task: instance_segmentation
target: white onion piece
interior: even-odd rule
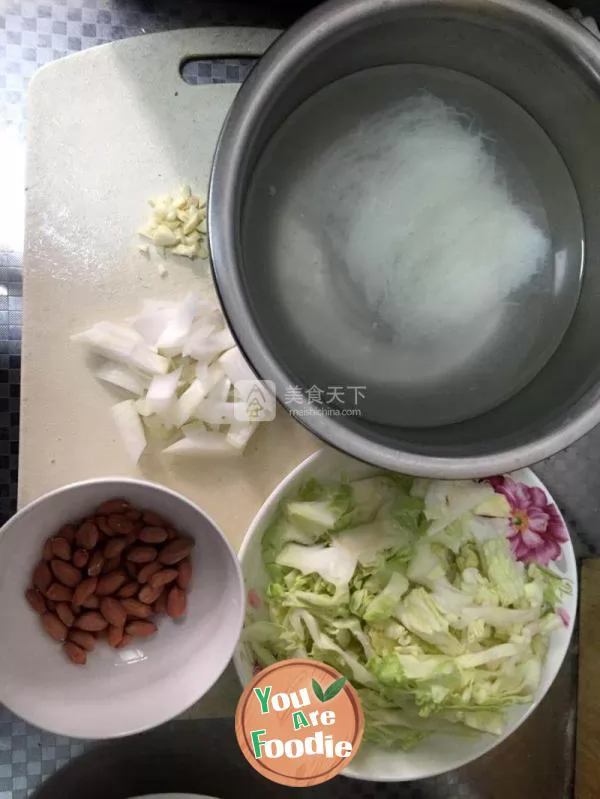
[[[167,325],[157,342],[157,348],[163,352],[168,351],[172,354],[179,354],[192,327],[193,322],[198,310],[199,302],[197,297],[194,293],[190,292],[176,309],[174,309]]]
[[[126,400],[113,406],[111,410],[117,428],[126,450],[133,463],[137,464],[142,454],[146,447],[146,440],[143,425],[136,409],[136,405],[134,400]]]
[[[215,326],[211,324],[207,323],[194,328],[185,343],[182,349],[182,355],[195,357],[193,352],[200,351],[205,347],[207,339],[215,332]]]
[[[159,374],[168,372],[169,364],[167,359],[153,351],[135,330],[107,322],[101,322],[86,331],[71,337],[71,340],[85,344],[93,351],[107,358],[124,364],[133,369],[137,369],[148,374]]]
[[[148,388],[145,400],[146,406],[152,413],[163,414],[168,408],[176,397],[176,393],[182,370],[181,367],[164,375],[160,375],[154,376]]]
[[[198,342],[192,342],[188,341],[183,351],[183,355],[188,355],[200,362],[210,363],[218,356],[235,345],[235,341],[228,330],[225,329],[214,333],[205,340]]]
[[[217,402],[208,403],[206,402],[201,403],[195,413],[195,418],[212,425],[232,424],[236,420],[234,412],[234,404],[227,402]]]
[[[226,441],[238,451],[243,452],[251,437],[258,427],[258,422],[246,422],[234,420],[231,424],[226,435]]]
[[[173,311],[169,308],[147,308],[137,317],[133,321],[133,327],[143,338],[148,345],[155,348],[159,339],[165,330],[168,324]]]
[[[146,398],[145,397],[137,400],[135,404],[136,404],[136,410],[139,415],[143,417],[147,417],[151,416],[153,412],[151,410],[148,405]]]
[[[206,430],[198,430],[192,436],[184,430],[185,437],[163,450],[163,454],[178,455],[194,455],[192,456],[204,455],[212,457],[217,456],[236,457],[240,454],[226,442],[226,437],[219,433]]]
[[[131,393],[137,396],[141,396],[146,390],[148,386],[148,380],[140,375],[135,373],[124,365],[115,362],[107,361],[98,368],[95,373],[96,377],[102,381],[110,383]]]
[[[178,400],[174,413],[175,422],[177,427],[182,427],[194,414],[196,410],[206,395],[206,390],[202,382],[198,380],[194,380]]]
[[[223,354],[217,361],[231,382],[235,384],[241,381],[251,381],[252,383],[258,379],[247,363],[238,348],[234,347]],[[240,395],[244,394],[241,386],[236,386],[237,390]],[[245,396],[240,396],[244,402],[247,398],[247,392]],[[249,386],[249,392],[253,387]]]

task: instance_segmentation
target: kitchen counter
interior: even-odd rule
[[[0,0],[0,329],[0,521],[5,521],[16,509],[20,377],[21,277],[24,207],[24,162],[26,126],[25,93],[34,70],[55,58],[115,39],[176,28],[215,25],[251,25],[284,27],[313,3],[309,0],[269,2],[232,2],[121,0]],[[494,799],[508,795],[519,799],[538,794],[548,799],[565,799],[572,795],[576,653],[575,645],[555,685],[534,716],[499,749],[468,767],[440,778],[409,785],[375,785],[338,778],[327,788],[314,792],[314,796],[401,797],[408,799]],[[569,449],[535,469],[555,495],[572,529],[578,555],[597,555],[600,542],[597,520],[600,501],[600,428]],[[39,731],[0,707],[0,799],[24,799],[61,766],[94,745]],[[219,61],[190,64],[185,75],[191,83],[242,81],[253,63],[225,58]],[[206,732],[206,721],[181,721],[164,727],[158,732],[132,738],[123,751],[132,752],[156,745],[172,730],[172,739],[198,742]],[[166,761],[147,790],[176,789],[210,793],[199,769],[190,769],[185,780],[169,782],[169,767]],[[216,722],[210,734],[238,757],[229,722]],[[92,794],[81,781],[75,781],[81,799],[97,795],[107,799],[127,796],[112,783],[102,783],[106,790]],[[69,799],[77,795],[62,787],[58,777],[44,788],[39,799]],[[236,694],[232,672],[225,674],[220,687]],[[70,767],[64,773],[70,779],[94,772]],[[261,783],[254,795],[284,795]],[[238,795],[223,785],[213,788],[222,797]],[[583,13],[593,13],[595,1],[580,2]],[[108,763],[105,744],[96,762]],[[241,766],[238,762],[231,774],[232,781]],[[205,705],[211,714],[211,696]]]

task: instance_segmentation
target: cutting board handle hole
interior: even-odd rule
[[[181,60],[179,70],[181,78],[190,85],[198,85],[228,83],[240,83],[244,81],[257,61],[257,58],[240,58],[223,56],[218,58],[212,57],[205,57],[189,56]]]

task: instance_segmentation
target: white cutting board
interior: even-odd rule
[[[206,191],[213,152],[222,123],[239,86],[235,84],[190,86],[179,75],[180,62],[190,56],[259,56],[277,35],[275,30],[221,28],[175,31],[120,41],[60,60],[42,69],[33,80],[29,95],[28,183],[24,271],[24,313],[19,492],[20,506],[51,489],[79,479],[113,474],[139,476],[164,483],[194,500],[215,518],[236,548],[256,511],[280,479],[319,444],[280,408],[277,421],[261,426],[244,457],[234,464],[207,460],[146,458],[138,469],[132,467],[116,434],[109,410],[124,394],[95,380],[82,347],[70,342],[69,336],[103,319],[118,321],[137,313],[144,298],[180,298],[191,288],[202,291],[211,279],[207,262],[170,257],[167,278],[159,277],[156,258],[149,260],[138,252],[136,230],[148,215],[147,199],[189,183],[195,191]]]
[[[156,258],[150,261],[138,252],[136,230],[148,215],[147,199],[188,183],[198,192],[206,190],[214,147],[225,116],[238,88],[238,84],[190,86],[179,77],[180,62],[189,56],[259,56],[277,35],[277,31],[223,28],[178,31],[145,36],[99,47],[46,66],[34,78],[29,93],[28,183],[24,267],[24,306],[19,485],[19,506],[54,488],[80,479],[110,475],[138,476],[161,482],[191,498],[214,517],[237,550],[252,518],[273,488],[293,467],[318,447],[318,442],[280,408],[276,421],[262,425],[240,461],[226,463],[208,460],[145,458],[138,469],[131,466],[111,421],[110,406],[125,396],[93,378],[82,346],[71,343],[68,337],[103,319],[119,321],[136,313],[144,298],[181,298],[189,289],[204,291],[211,280],[207,262],[168,258],[168,277],[159,277]],[[226,673],[219,688],[206,697],[194,714],[217,715],[232,711],[239,687],[231,673]]]

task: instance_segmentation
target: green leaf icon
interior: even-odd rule
[[[346,677],[341,677],[332,683],[326,690],[324,694],[324,699],[321,701],[328,701],[334,698],[341,692],[343,688],[346,683]]]
[[[326,701],[321,687],[314,677],[312,680],[312,688],[314,693],[317,698],[322,702]]]

